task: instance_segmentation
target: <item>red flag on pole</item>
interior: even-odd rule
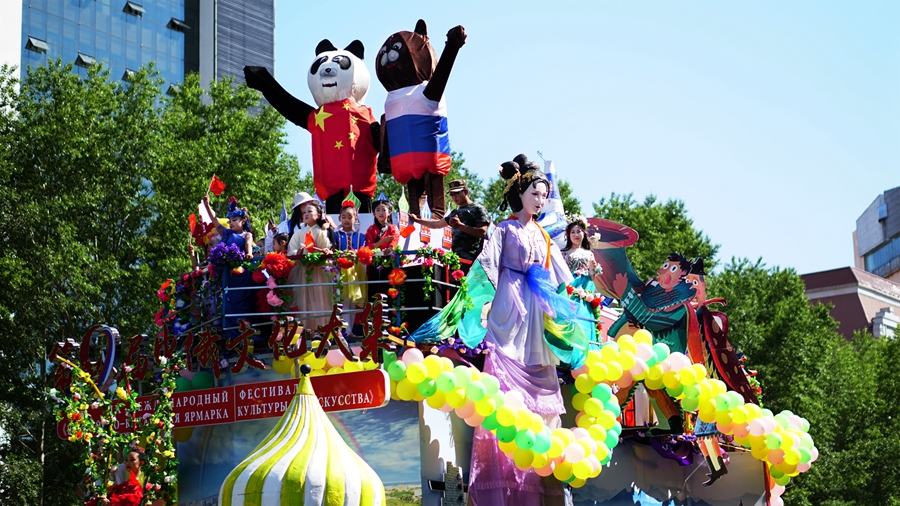
[[[214,174],[209,186],[209,191],[216,195],[216,196],[220,196],[226,187],[226,185],[219,179]]]

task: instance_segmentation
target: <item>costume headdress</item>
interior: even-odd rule
[[[523,194],[533,183],[539,182],[543,182],[547,185],[548,191],[548,195],[552,190],[552,183],[540,169],[536,163],[528,160],[524,154],[520,154],[511,161],[504,162],[501,166],[500,172],[502,177],[507,180],[504,192],[504,199],[501,205],[501,211],[506,209],[507,204],[514,208],[510,202],[511,197],[517,199],[519,195]]]
[[[231,219],[235,217],[246,218],[247,214],[241,207],[240,209],[237,199],[233,196],[229,197],[227,218]]]

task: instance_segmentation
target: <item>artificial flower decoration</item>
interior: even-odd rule
[[[370,265],[372,262],[374,257],[373,250],[367,246],[363,246],[357,250],[357,257],[358,261],[364,265]]]
[[[405,271],[399,268],[394,268],[391,272],[388,277],[389,284],[393,286],[397,286],[402,285],[405,281],[407,277]]]

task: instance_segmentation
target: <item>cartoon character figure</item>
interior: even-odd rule
[[[390,36],[376,55],[375,74],[388,92],[382,124],[384,123],[379,172],[392,173],[397,182],[407,185],[410,201],[410,213],[419,215],[426,200],[434,215],[442,216],[445,210],[444,177],[451,168],[451,158],[444,91],[457,54],[466,41],[466,34],[463,26],[456,26],[448,31],[446,44],[439,61],[429,41],[425,21],[419,19],[413,32],[401,31]]]
[[[376,181],[376,160],[380,138],[380,125],[374,118],[371,109],[363,105],[370,83],[370,75],[363,61],[364,47],[359,40],[354,41],[343,50],[336,49],[327,39],[320,42],[316,48],[316,56],[308,75],[308,85],[317,105],[317,109],[296,98],[286,91],[264,67],[247,66],[243,69],[248,87],[261,91],[268,102],[289,121],[309,131],[312,135],[314,185],[319,197],[325,199],[327,214],[338,214],[345,197],[352,191],[360,203],[360,212],[368,212]]]

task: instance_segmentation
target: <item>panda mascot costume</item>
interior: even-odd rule
[[[326,38],[316,46],[316,56],[308,75],[308,86],[319,108],[315,108],[289,94],[264,67],[248,66],[244,68],[245,81],[249,87],[260,91],[269,103],[289,121],[309,131],[312,135],[313,175],[316,193],[325,201],[327,214],[340,213],[341,204],[351,191],[360,201],[360,212],[370,212],[370,203],[375,191],[377,148],[380,144],[380,125],[375,120],[370,108],[363,105],[370,83],[370,75],[363,61],[364,47],[359,40],[354,41],[343,50],[336,49]]]
[[[445,210],[444,177],[451,168],[451,160],[444,91],[459,49],[465,44],[466,34],[463,26],[457,26],[448,31],[446,44],[439,61],[429,41],[425,21],[419,19],[413,32],[403,31],[395,33],[388,38],[375,57],[376,76],[388,92],[385,104],[379,172],[391,173],[399,183],[407,185],[410,201],[410,213],[419,215],[426,199],[434,216],[443,216]]]

